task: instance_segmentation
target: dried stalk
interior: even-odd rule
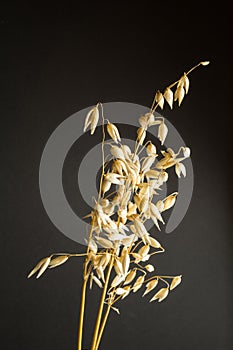
[[[98,313],[96,321],[95,328],[92,341],[91,350],[95,350],[96,346],[96,342],[99,334],[99,329],[102,316],[103,309],[107,291],[108,284],[109,282],[110,276],[114,261],[114,256],[112,256],[106,276],[106,278],[100,302],[99,307]]]
[[[106,325],[109,314],[111,309],[111,305],[109,304],[108,304],[103,320],[100,328],[98,338],[96,342],[96,345],[94,350],[98,350],[100,343],[103,333],[104,330]]]

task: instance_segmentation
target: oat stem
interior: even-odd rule
[[[101,107],[102,121],[102,141],[101,145],[102,153],[102,171],[100,180],[99,189],[98,198],[98,202],[100,201],[101,195],[102,184],[103,180],[105,164],[105,156],[104,151],[105,139],[105,135],[104,124],[105,126],[104,119],[104,114],[103,107],[102,103],[99,103]]]
[[[78,350],[82,350],[82,342],[83,326],[84,314],[85,308],[86,290],[87,282],[87,278],[84,277],[84,279],[82,289],[81,300],[80,311],[78,333],[78,341],[77,348]]]
[[[100,328],[98,337],[96,343],[95,350],[98,350],[99,345],[103,334],[103,332],[105,328],[108,317],[110,312],[111,306],[111,304],[108,304],[103,320]]]
[[[98,339],[100,323],[101,321],[104,304],[105,299],[108,285],[109,280],[114,261],[114,256],[112,256],[109,265],[108,270],[106,276],[102,294],[99,307],[98,313],[96,321],[94,333],[92,341],[91,350],[95,350],[96,346],[97,339]]]
[[[82,342],[83,326],[84,314],[85,310],[86,290],[89,275],[87,272],[87,266],[89,261],[88,257],[89,251],[89,242],[92,236],[93,228],[92,224],[91,222],[91,227],[89,235],[87,248],[83,271],[83,283],[82,287],[81,300],[79,316],[78,336],[77,350],[82,350]]]

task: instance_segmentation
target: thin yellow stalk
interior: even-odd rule
[[[84,278],[82,289],[81,301],[79,319],[78,335],[78,339],[77,350],[82,350],[82,342],[83,326],[84,314],[85,308],[86,290],[87,282],[87,278]]]
[[[103,332],[105,328],[108,317],[110,312],[111,306],[109,303],[105,313],[102,323],[100,328],[98,337],[96,343],[95,350],[98,350],[100,342],[102,338]]]
[[[114,261],[114,256],[112,256],[109,265],[108,270],[106,276],[105,282],[100,302],[98,313],[96,321],[94,333],[92,341],[91,350],[95,350],[97,340],[99,333],[100,323],[101,321],[104,304],[105,299],[107,291],[108,284],[110,277],[110,276]]]
[[[79,316],[78,336],[77,346],[77,350],[82,350],[82,342],[83,328],[84,314],[85,310],[86,290],[88,279],[87,267],[88,263],[89,245],[89,240],[88,242],[88,243],[85,261],[84,263],[83,276],[83,283],[81,296],[81,300]],[[93,228],[91,224],[91,227],[89,235],[89,239],[90,241],[92,234]]]

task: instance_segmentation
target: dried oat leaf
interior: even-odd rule
[[[170,286],[170,290],[173,290],[175,288],[181,283],[182,279],[182,275],[174,277]]]

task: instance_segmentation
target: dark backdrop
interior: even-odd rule
[[[165,110],[164,114],[177,128],[187,144],[191,146],[195,178],[194,194],[187,215],[176,231],[161,238],[167,252],[156,259],[160,272],[184,274],[183,284],[164,302],[150,304],[138,293],[128,298],[121,304],[121,316],[112,313],[103,340],[101,349],[134,349],[231,350],[231,264],[232,240],[230,232],[230,208],[231,122],[230,115],[232,66],[230,9],[222,1],[218,6],[186,2],[184,7],[175,2],[162,5],[158,2],[122,5],[116,2],[104,4],[100,2],[71,5],[68,1],[64,4],[47,5],[20,2],[17,7],[12,3],[1,9],[0,19],[1,37],[1,175],[1,323],[1,348],[7,350],[76,349],[76,336],[82,267],[81,261],[75,260],[45,275],[39,280],[27,280],[25,276],[38,259],[54,251],[81,251],[82,247],[64,236],[51,223],[43,207],[39,193],[38,172],[41,154],[48,138],[54,129],[71,114],[100,100],[104,102],[120,101],[136,103],[149,106],[155,90],[164,87],[176,79],[178,75],[201,60],[211,60],[211,65],[193,72],[191,90],[182,107],[173,111]],[[95,288],[88,298],[85,338],[90,338],[99,290]]]

